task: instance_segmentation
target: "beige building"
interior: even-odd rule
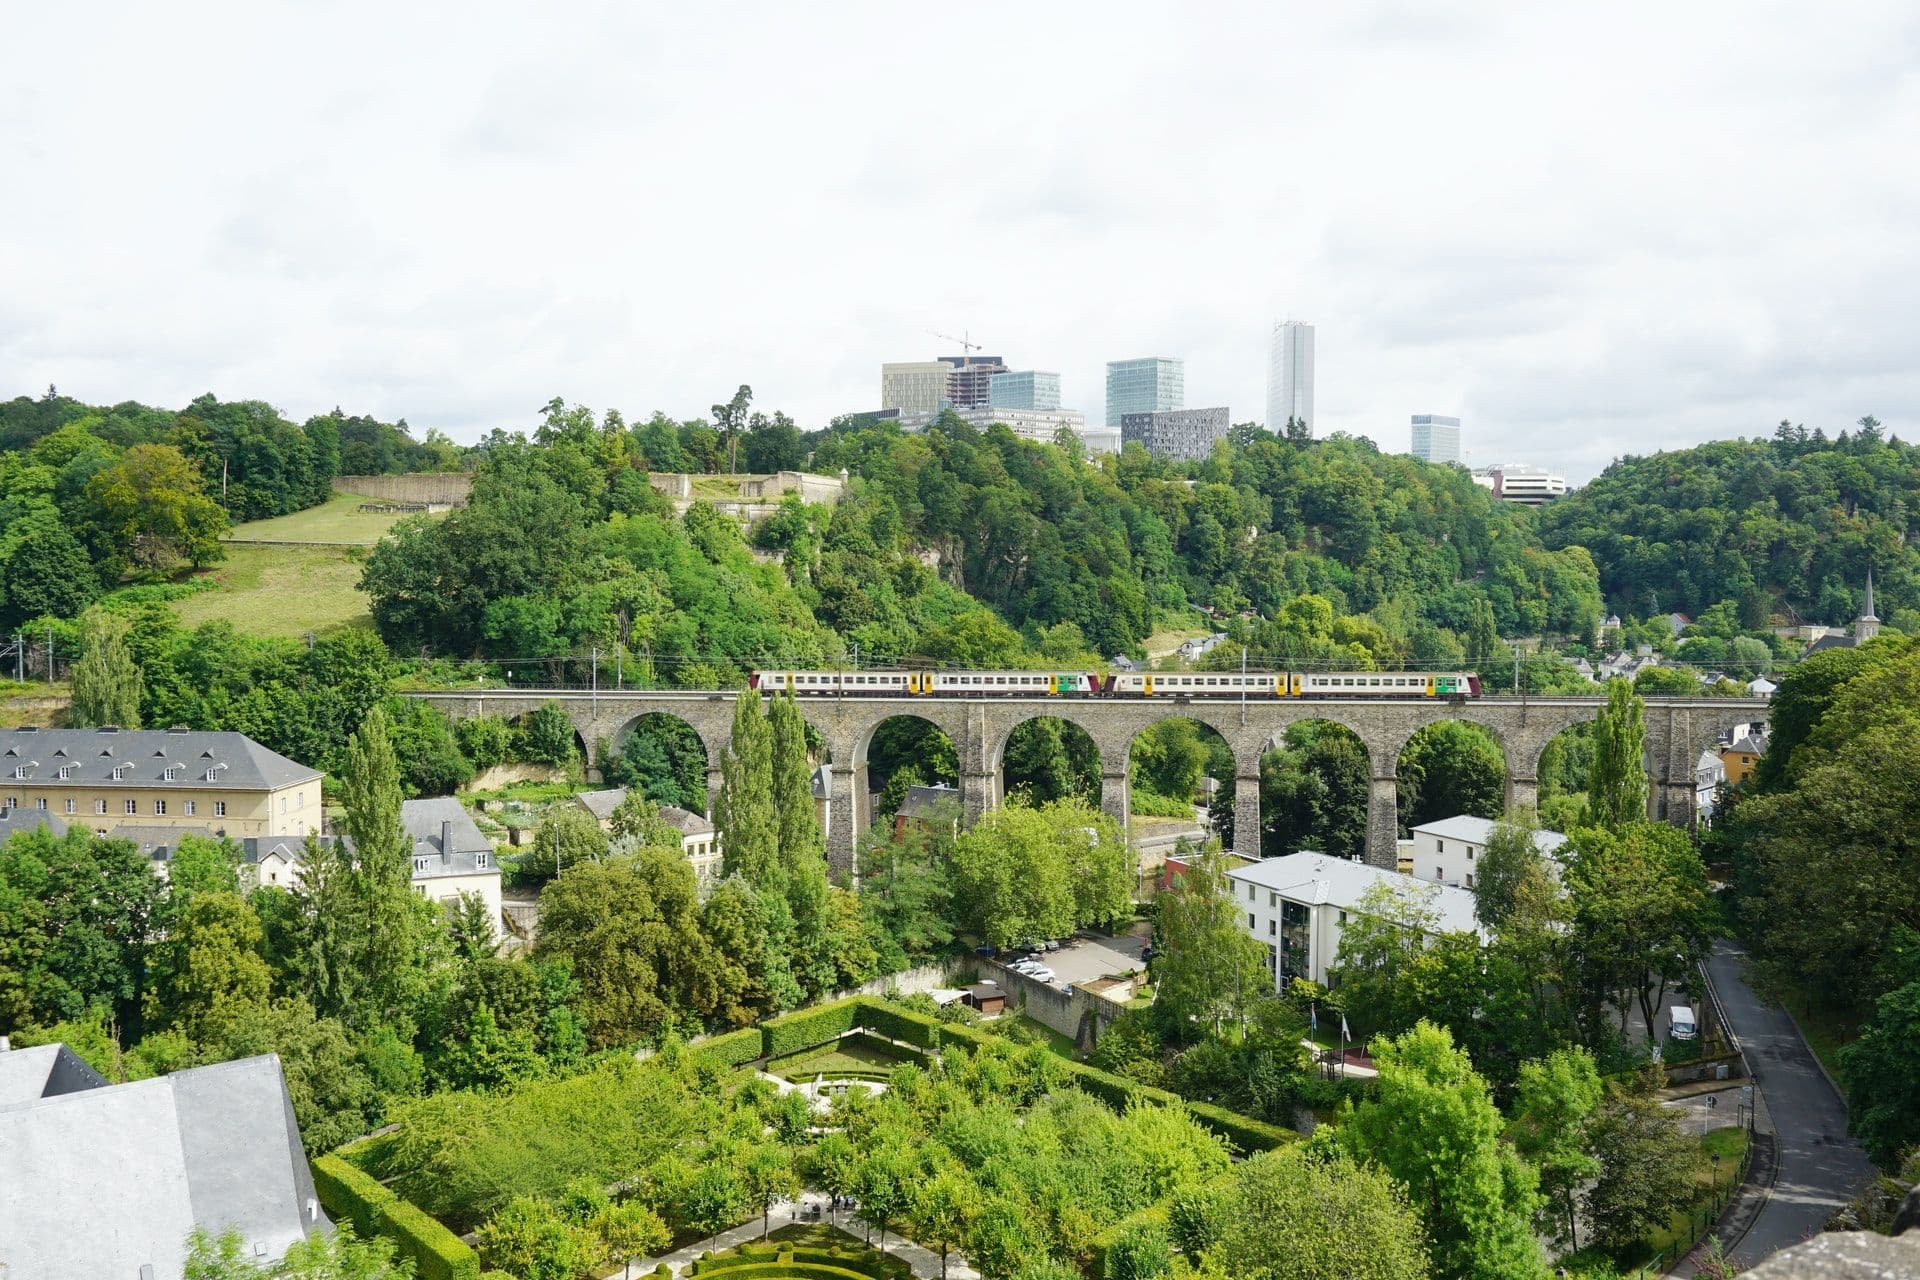
[[[937,413],[943,401],[949,399],[949,379],[954,370],[948,362],[930,361],[883,363],[881,367],[881,408],[886,410]]]
[[[705,816],[674,806],[662,805],[657,809],[661,819],[679,831],[683,853],[695,873],[701,895],[705,897],[722,877],[722,855],[715,825]],[[608,832],[612,832],[612,815],[629,793],[625,787],[577,793],[575,801]]]
[[[322,774],[265,748],[242,733],[185,730],[125,730],[106,728],[77,730],[18,728],[0,732],[0,803],[10,808],[39,810],[107,836],[123,826],[201,831],[231,838],[301,836],[322,829]]]

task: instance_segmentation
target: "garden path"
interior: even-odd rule
[[[757,1218],[659,1258],[634,1259],[629,1268],[615,1268],[607,1277],[633,1276],[644,1277],[661,1263],[669,1265],[677,1277],[690,1275],[689,1265],[707,1250],[716,1252],[761,1239],[762,1221]],[[865,1225],[856,1216],[842,1214],[837,1221],[829,1220],[826,1195],[807,1191],[796,1201],[783,1201],[774,1206],[772,1217],[785,1219],[776,1226],[815,1221],[802,1215],[808,1207],[817,1207],[821,1215],[817,1221],[834,1227],[856,1240],[863,1240]],[[907,1262],[919,1280],[938,1280],[942,1273],[939,1254],[890,1233],[885,1251]],[[949,1255],[946,1273],[948,1280],[980,1280],[979,1273],[956,1252]]]

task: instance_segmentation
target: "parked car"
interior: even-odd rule
[[[1056,940],[1048,940],[1039,944],[1041,950],[1048,952],[1056,952],[1060,949],[1061,943]]]
[[[1007,967],[1015,971],[1030,974],[1036,969],[1043,967],[1036,961],[1030,958],[1022,958],[1009,963]]]
[[[1057,973],[1042,964],[1025,971],[1030,976],[1042,982],[1050,984],[1057,980]]]
[[[1669,1038],[1673,1040],[1688,1041],[1695,1039],[1698,1034],[1698,1027],[1694,1012],[1690,1006],[1676,1005],[1668,1008]]]

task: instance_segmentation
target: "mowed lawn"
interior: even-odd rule
[[[226,560],[199,576],[216,581],[217,587],[171,602],[182,625],[191,628],[209,620],[226,619],[240,632],[261,636],[298,638],[308,631],[320,633],[346,625],[371,625],[368,600],[357,586],[363,564],[354,548],[342,546],[298,546],[228,543]]]
[[[244,523],[235,527],[228,536],[228,542],[265,542],[270,541],[369,546],[376,543],[403,515],[367,513],[359,509],[364,503],[376,503],[382,500],[359,495],[336,493],[324,504],[288,515]]]

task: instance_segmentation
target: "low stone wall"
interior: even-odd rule
[[[983,958],[977,964],[983,976],[999,984],[1006,993],[1008,1012],[1021,1013],[1059,1033],[1074,1039],[1082,1049],[1091,1048],[1101,1034],[1124,1010],[1124,1006],[1096,994],[1078,989],[1065,991],[1012,969],[997,961]]]
[[[465,506],[470,499],[473,480],[471,473],[420,473],[397,475],[337,476],[331,481],[333,491],[392,502],[427,504],[433,506]]]

